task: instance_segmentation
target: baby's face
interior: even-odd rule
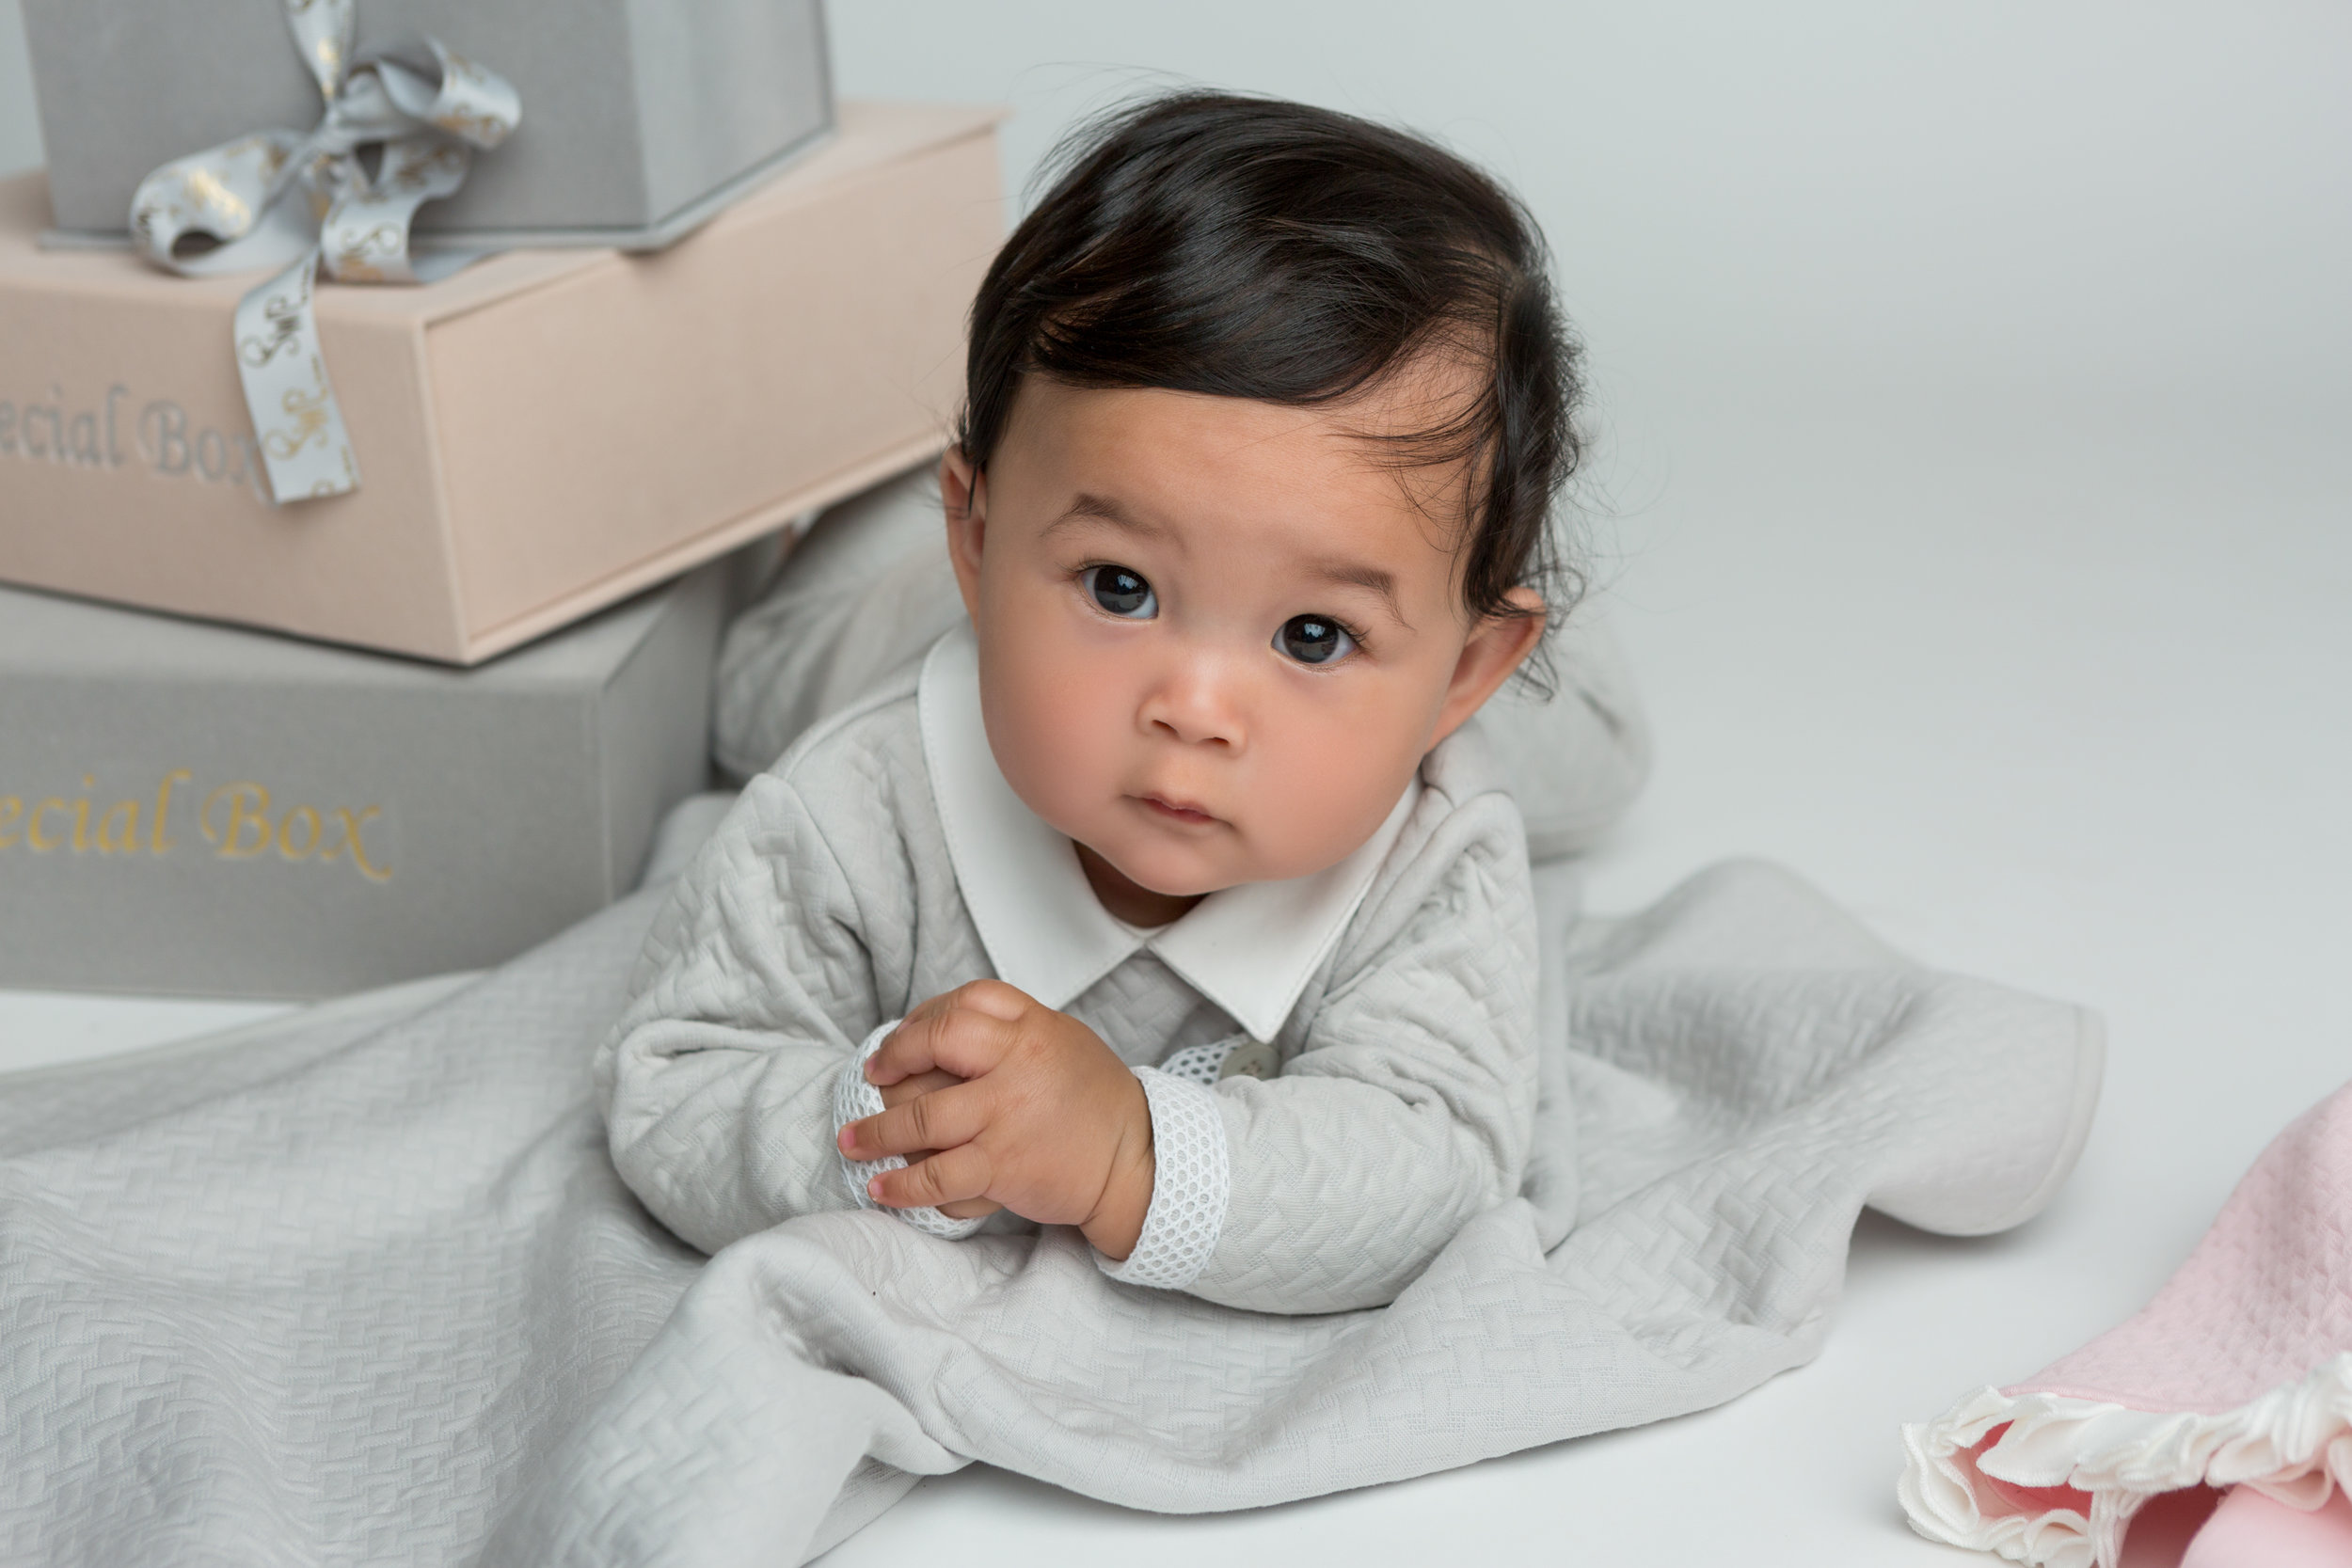
[[[1376,831],[1427,751],[1472,713],[1534,644],[1537,622],[1504,618],[1472,626],[1459,601],[1455,543],[1459,470],[1384,467],[1359,433],[1420,413],[1360,400],[1342,413],[1144,388],[1088,391],[1031,378],[984,477],[952,451],[943,466],[951,549],[977,633],[986,729],[1003,775],[1035,813],[1145,891],[1178,897],[1318,872],[1345,857]]]

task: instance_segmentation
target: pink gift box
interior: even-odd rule
[[[35,242],[47,213],[40,176],[0,182],[0,579],[463,664],[518,645],[909,466],[940,448],[960,392],[965,310],[1003,231],[993,109],[845,103],[836,139],[665,252],[507,251],[430,287],[321,286],[316,308],[325,356],[357,451],[362,486],[351,495],[273,507],[266,499],[230,343],[232,309],[254,277],[186,279],[162,275],[126,254],[41,250]]]

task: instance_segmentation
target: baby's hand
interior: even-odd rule
[[[963,1083],[964,1079],[953,1073],[937,1069],[910,1076],[889,1085],[878,1086],[880,1097],[886,1107],[894,1107],[936,1090]]]
[[[886,1108],[898,1106],[938,1089],[961,1084],[966,1081],[953,1073],[935,1069],[879,1088],[879,1095]],[[952,1219],[978,1218],[993,1212],[1003,1206],[984,1198],[939,1206],[941,1212]],[[906,1154],[907,1163],[913,1164],[930,1157],[936,1150],[925,1149]]]
[[[1089,1027],[993,979],[969,984],[915,1007],[867,1063],[866,1075],[882,1092],[888,1110],[843,1128],[839,1146],[853,1161],[935,1151],[904,1168],[876,1177],[868,1189],[877,1201],[891,1207],[938,1206],[950,1214],[1001,1206],[1040,1223],[1075,1225],[1105,1256],[1122,1259],[1133,1250],[1151,1199],[1154,1172],[1148,1105],[1140,1083]],[[910,1099],[893,1100],[894,1087],[934,1075],[946,1081]]]

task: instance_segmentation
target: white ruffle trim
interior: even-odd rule
[[[2149,1497],[2191,1486],[2249,1484],[2289,1506],[2311,1511],[2324,1504],[2338,1485],[2352,1491],[2352,1352],[2236,1409],[2211,1415],[2139,1411],[2113,1403],[2044,1393],[2008,1396],[1989,1387],[1963,1399],[1934,1421],[1902,1428],[1907,1459],[1898,1493],[1914,1529],[1931,1540],[1981,1550],[2040,1568],[2116,1568],[2126,1525]],[[1997,1495],[1985,1495],[1982,1477],[2022,1489],[2067,1487],[2090,1495],[2090,1514],[2065,1506],[2034,1513],[2012,1513]],[[1979,1455],[1968,1452],[2004,1422],[2009,1429]]]

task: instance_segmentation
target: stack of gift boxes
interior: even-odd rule
[[[357,0],[350,55],[321,74],[314,11],[338,0],[24,2],[49,168],[0,184],[0,986],[305,997],[501,960],[628,890],[667,806],[706,784],[710,670],[723,619],[800,518],[937,452],[959,391],[964,310],[1002,231],[992,112],[831,101],[818,0],[576,0],[556,10],[530,0]],[[319,169],[323,90],[378,50],[406,64],[391,96],[423,115],[437,73],[495,71],[521,112],[495,145],[474,144],[459,189],[415,210],[414,255],[481,254],[426,284],[336,280],[337,201],[385,195],[401,152],[331,148],[345,171],[284,197],[326,252],[293,348],[316,358],[335,416],[288,429],[348,441],[350,485],[284,497],[241,316],[269,271],[182,276],[125,245],[135,197],[154,170],[270,128]],[[199,158],[177,188],[215,225],[241,190]]]

